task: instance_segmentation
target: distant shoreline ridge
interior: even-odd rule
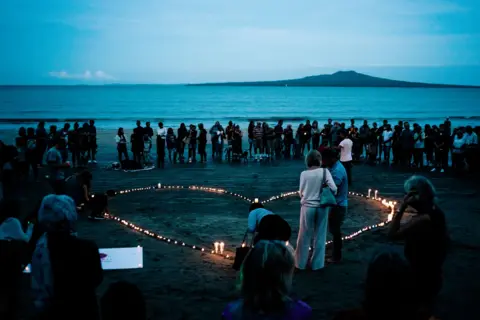
[[[268,81],[225,82],[204,83],[194,84],[187,84],[187,86],[240,86],[263,87],[350,87],[364,88],[368,87],[383,88],[453,88],[480,89],[480,86],[470,85],[442,84],[403,81],[399,80],[392,80],[384,78],[376,77],[352,71],[339,71],[332,74],[316,75],[295,79]]]

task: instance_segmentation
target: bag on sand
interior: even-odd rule
[[[320,206],[323,208],[336,206],[337,204],[336,200],[332,192],[328,186],[326,182],[326,169],[324,169],[323,172],[323,179],[320,194],[321,199],[320,200]]]
[[[236,252],[234,262],[232,268],[237,271],[241,269],[240,268],[244,260],[251,248],[251,246],[247,246],[246,242],[248,234],[248,230],[244,236],[241,247],[237,248],[236,247]]]

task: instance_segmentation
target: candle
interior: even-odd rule
[[[255,203],[258,203],[259,201],[258,197],[257,199],[256,197],[254,200]]]
[[[372,197],[371,196],[371,191],[373,190],[369,189],[368,190],[368,198]]]
[[[224,250],[224,242],[221,242],[220,245],[220,253],[223,254]]]
[[[215,241],[214,246],[215,250],[214,248],[215,253],[218,253],[219,249],[219,244],[220,243],[216,242]]]
[[[375,190],[375,197],[373,198],[377,199],[378,191],[379,190]]]
[[[162,188],[161,187],[161,183],[158,183],[158,189]]]

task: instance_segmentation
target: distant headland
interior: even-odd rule
[[[240,82],[207,83],[195,84],[188,84],[188,86],[253,86],[264,87],[268,86],[272,87],[276,86],[283,87],[386,87],[409,88],[480,88],[480,86],[459,85],[447,84],[440,84],[413,82],[393,80],[371,76],[353,71],[338,71],[338,72],[331,74],[308,76],[303,78],[286,80],[266,81]]]

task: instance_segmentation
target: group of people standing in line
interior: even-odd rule
[[[156,140],[157,160],[158,166],[163,168],[167,149],[170,163],[196,162],[197,152],[200,156],[200,162],[207,162],[206,145],[211,140],[211,155],[213,159],[222,159],[225,152],[227,161],[238,160],[243,156],[254,158],[265,156],[270,159],[291,158],[302,159],[306,153],[312,149],[321,151],[327,148],[338,148],[342,141],[347,138],[352,142],[351,151],[352,161],[360,161],[363,157],[368,164],[374,165],[378,163],[420,168],[430,167],[432,171],[444,171],[448,167],[450,157],[453,169],[468,169],[474,171],[478,169],[477,163],[480,159],[480,154],[478,142],[479,127],[475,128],[468,126],[453,129],[449,119],[438,126],[428,124],[423,127],[415,123],[411,126],[408,122],[400,121],[394,127],[385,119],[380,127],[375,121],[370,125],[366,119],[361,126],[357,127],[354,120],[350,120],[350,126],[330,120],[321,128],[317,121],[301,123],[295,131],[290,124],[284,128],[282,119],[272,128],[268,123],[251,121],[247,129],[249,148],[243,151],[242,144],[243,133],[239,126],[230,121],[225,128],[217,121],[208,132],[202,124],[189,126],[188,130],[183,122],[176,131],[172,128],[165,128],[162,122],[158,124]],[[135,161],[148,162],[154,139],[154,132],[148,121],[144,129],[138,121],[130,140]],[[128,159],[127,138],[121,127],[116,138],[119,160]],[[185,157],[185,150],[188,150],[187,161]]]

